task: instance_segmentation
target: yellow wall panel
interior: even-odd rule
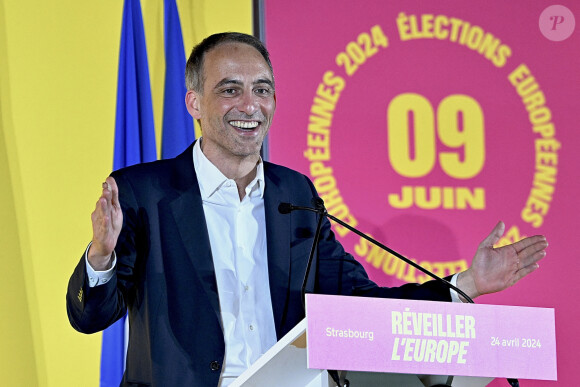
[[[112,168],[118,57],[123,1],[113,0],[93,2],[73,0],[33,1],[6,0],[0,3],[0,189],[0,257],[3,268],[0,280],[0,308],[4,315],[0,322],[0,376],[3,386],[98,386],[101,335],[83,335],[71,329],[66,316],[65,295],[68,279],[91,236],[90,215],[100,191],[100,184]],[[186,51],[209,33],[230,30],[251,33],[251,0],[193,1],[178,1]],[[154,113],[159,145],[162,114],[164,67],[163,34],[163,1],[142,0],[154,104]]]

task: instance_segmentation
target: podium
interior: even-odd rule
[[[325,387],[331,386],[331,380],[326,370],[312,369],[307,368],[307,351],[306,347],[307,343],[306,338],[307,320],[305,318],[253,364],[229,386],[232,387],[262,387],[272,385],[283,387],[284,386]]]
[[[399,386],[420,387],[441,385],[474,387],[488,385],[495,377],[549,380],[556,380],[555,327],[553,309],[488,305],[459,304],[409,300],[398,300],[318,295],[307,295],[307,318],[303,320],[232,383],[230,387],[292,386],[317,387],[335,386],[326,369],[341,370],[341,380],[346,377],[352,386]]]

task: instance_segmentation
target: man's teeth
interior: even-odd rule
[[[256,121],[230,121],[229,124],[236,127],[244,129],[251,129],[255,128],[260,124]]]

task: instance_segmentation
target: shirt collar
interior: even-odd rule
[[[199,185],[202,199],[209,199],[214,193],[218,191],[223,184],[229,180],[203,153],[201,149],[201,145],[202,138],[199,138],[199,140],[195,142],[193,149],[193,162]],[[260,198],[263,198],[265,186],[264,171],[262,158],[260,157],[257,164],[256,176],[246,188],[246,196],[256,187],[259,193]]]

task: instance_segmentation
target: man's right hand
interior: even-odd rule
[[[111,266],[111,257],[117,242],[121,229],[123,221],[123,216],[118,195],[118,188],[114,179],[109,176],[103,184],[102,189],[102,193],[96,204],[96,208],[91,215],[93,231],[93,239],[88,254],[88,260],[92,268],[96,271],[108,270]]]

